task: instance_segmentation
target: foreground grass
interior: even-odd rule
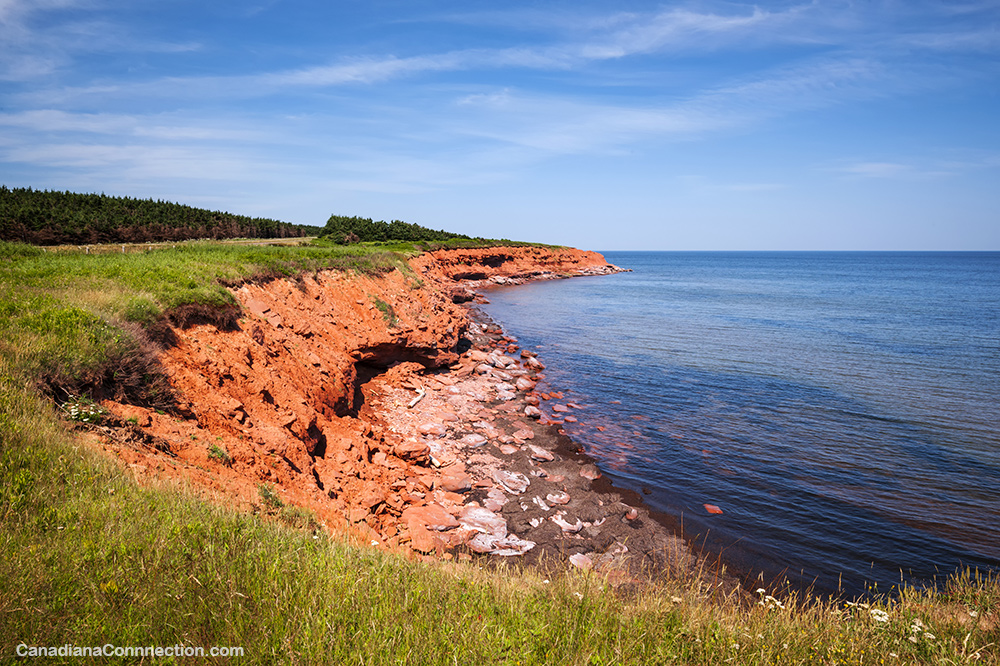
[[[484,571],[473,565],[421,564],[264,518],[240,514],[206,503],[177,487],[140,487],[117,464],[91,451],[64,425],[52,403],[39,395],[37,372],[50,371],[69,377],[129,345],[129,310],[143,297],[153,311],[191,302],[229,304],[218,281],[238,281],[255,275],[290,274],[340,265],[368,272],[392,268],[400,260],[378,248],[223,248],[207,245],[144,255],[46,257],[24,246],[0,246],[0,358],[0,663],[13,660],[17,645],[240,646],[244,663],[569,664],[729,663],[764,664],[998,663],[1000,580],[961,572],[935,590],[908,589],[858,605],[806,598],[771,599],[766,591],[748,602],[695,580],[665,580],[622,593],[609,588],[599,576],[573,572],[544,577],[540,572]]]
[[[597,576],[569,572],[543,580],[539,573],[486,572],[473,565],[423,564],[205,503],[177,488],[142,488],[114,464],[80,445],[58,420],[50,405],[0,370],[0,662],[12,658],[18,645],[145,645],[238,646],[244,648],[243,662],[462,664],[837,663],[996,663],[998,581],[967,574],[955,577],[940,591],[904,590],[898,599],[879,599],[858,607],[832,601],[761,598],[763,605],[720,596],[696,581],[665,581],[626,595],[616,593]]]

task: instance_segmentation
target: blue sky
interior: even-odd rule
[[[152,198],[321,226],[331,213],[399,220],[471,234],[574,245],[590,249],[847,249],[1000,250],[1000,1],[720,2],[455,2],[416,0],[354,2],[61,0],[0,0],[0,184]]]

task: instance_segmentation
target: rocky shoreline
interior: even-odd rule
[[[527,247],[437,251],[410,260],[410,269],[375,277],[329,272],[232,288],[243,313],[237,325],[221,328],[206,322],[172,329],[174,342],[160,357],[179,399],[173,414],[106,401],[109,418],[97,432],[99,445],[117,455],[139,479],[176,480],[221,503],[277,516],[289,506],[310,511],[324,530],[354,536],[359,542],[420,558],[566,564],[600,571],[621,582],[669,569],[690,572],[701,566],[684,541],[652,516],[636,495],[614,489],[560,426],[586,415],[586,407],[559,392],[540,393],[535,386],[544,378],[544,359],[521,347],[473,305],[484,286],[618,272],[598,254],[572,249]]]
[[[454,549],[462,558],[474,554],[517,558],[527,563],[566,562],[583,569],[596,568],[619,580],[667,569],[682,570],[692,569],[696,561],[684,542],[654,520],[640,503],[626,504],[593,463],[559,426],[585,409],[558,392],[538,394],[534,389],[546,369],[533,351],[523,350],[480,312],[472,309],[467,337],[472,345],[458,364],[445,371],[413,374],[399,380],[391,376],[369,387],[373,409],[388,430],[402,437],[403,455],[414,460],[426,459],[441,474],[418,490],[435,501],[402,511],[413,550],[440,556]]]

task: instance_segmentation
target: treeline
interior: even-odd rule
[[[321,235],[337,243],[403,241],[444,241],[454,239],[469,239],[471,237],[441,230],[436,231],[416,224],[395,220],[389,222],[377,221],[367,218],[331,215]]]
[[[0,187],[0,240],[17,241],[39,245],[163,242],[196,239],[260,238],[283,238],[315,235],[320,228],[197,208],[169,202],[102,195]]]

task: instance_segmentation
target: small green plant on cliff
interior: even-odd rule
[[[232,458],[225,449],[213,443],[208,450],[208,455],[209,459],[214,460],[226,466],[232,465]]]
[[[382,313],[384,319],[390,328],[395,328],[398,324],[398,318],[391,304],[389,304],[377,297],[371,297],[375,305]]]
[[[258,487],[258,492],[261,499],[267,506],[273,509],[280,509],[284,506],[284,502],[276,495],[272,487],[267,484],[260,484]]]

